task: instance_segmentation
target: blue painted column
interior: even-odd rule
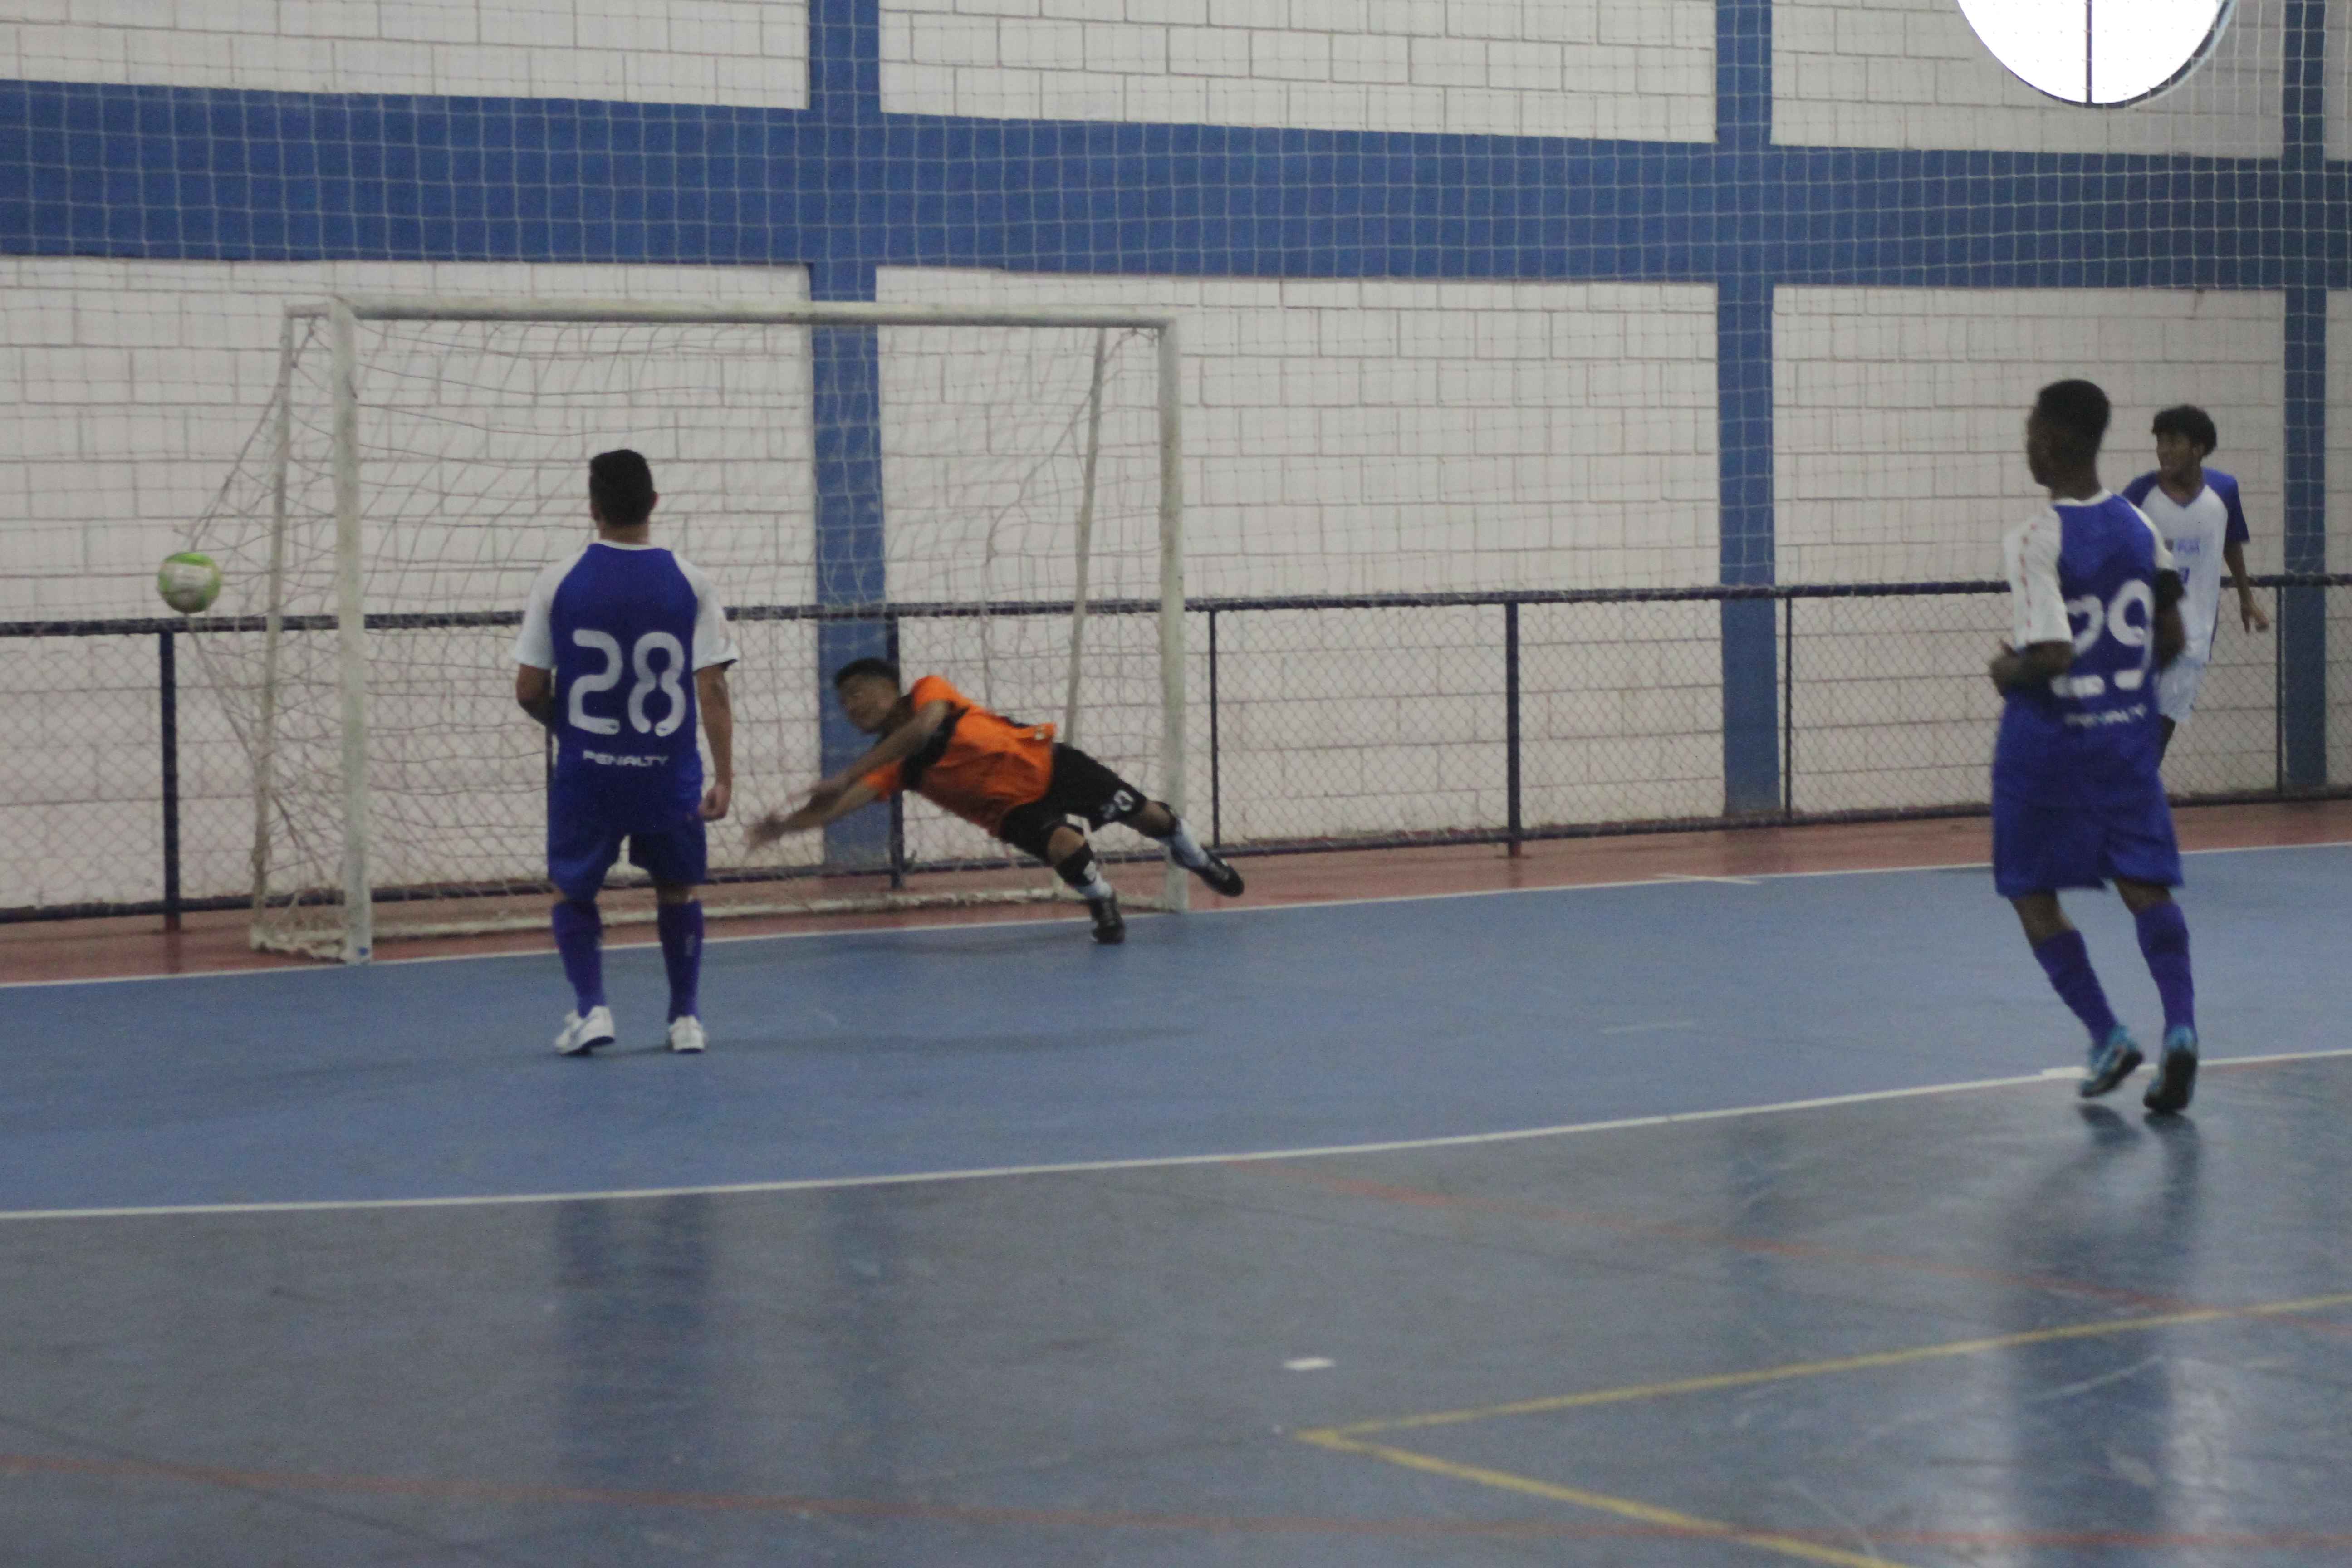
[[[826,328],[811,333],[815,511],[814,598],[821,606],[877,609],[887,601],[878,333],[872,328]],[[879,0],[815,0],[810,14],[811,113],[820,121],[826,221],[820,231],[824,251],[810,263],[811,296],[818,301],[871,301],[876,296],[876,268],[860,253],[862,140],[879,125]],[[887,655],[888,630],[878,615],[820,623],[816,643],[823,768],[829,773],[857,757],[872,742],[842,717],[830,685],[833,671],[856,658]],[[826,828],[826,862],[835,870],[872,870],[889,863],[889,819],[882,811],[868,809]]]
[[[1775,580],[1772,280],[1766,269],[1763,243],[1771,115],[1771,0],[1717,0],[1717,112],[1720,201],[1726,220],[1717,285],[1717,374],[1719,472],[1719,581],[1727,585],[1768,585]],[[1782,804],[1775,603],[1768,599],[1734,599],[1720,605],[1725,808],[1730,814],[1777,811]]]
[[[2285,26],[2282,227],[2286,271],[2284,401],[2285,486],[2283,530],[2286,572],[2326,571],[2326,477],[2328,227],[2324,141],[2325,5],[2322,0],[2288,0]],[[2326,591],[2314,586],[2285,589],[2274,634],[2282,639],[2282,715],[2285,782],[2291,787],[2315,787],[2327,784]]]

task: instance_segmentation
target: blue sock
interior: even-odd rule
[[[564,971],[576,994],[577,1012],[583,1016],[593,1009],[605,1005],[601,960],[601,918],[595,904],[566,900],[553,905],[551,922]]]
[[[698,901],[657,905],[657,928],[670,989],[669,1020],[698,1015],[698,979],[704,933],[704,909]]]
[[[2104,1042],[2117,1024],[2088,958],[2086,947],[2080,931],[2070,929],[2034,946],[2033,951],[2056,993],[2089,1031],[2094,1046]]]
[[[2139,944],[2160,996],[2168,1032],[2181,1026],[2194,1027],[2193,985],[2190,966],[2189,933],[2184,914],[2177,904],[2168,900],[2143,909],[2136,917]]]

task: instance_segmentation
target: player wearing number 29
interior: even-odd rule
[[[688,561],[649,542],[649,518],[658,500],[646,458],[632,450],[599,454],[589,465],[589,498],[598,539],[537,578],[514,648],[519,704],[555,733],[557,757],[549,798],[549,875],[562,897],[551,916],[556,942],[578,1005],[554,1042],[563,1054],[583,1054],[615,1038],[602,977],[598,891],[626,838],[630,859],[655,880],[659,935],[670,989],[667,1044],[672,1051],[700,1052],[706,1044],[697,998],[704,921],[696,889],[707,876],[706,822],[726,816],[731,790],[731,710],[725,672],[737,657],[723,609],[707,577]],[[711,746],[714,776],[705,792],[697,717]]]
[[[2101,487],[2095,464],[2111,410],[2104,391],[2087,381],[2062,381],[2042,388],[2025,428],[2029,468],[2051,496],[2050,509],[2006,535],[2004,546],[2015,633],[1988,669],[2005,700],[1993,767],[1994,868],[1997,891],[2011,900],[2049,981],[2092,1037],[2084,1098],[2109,1092],[2143,1061],[2139,1048],[2110,1008],[2080,935],[2061,911],[2060,889],[2101,887],[2111,878],[2136,921],[2139,944],[2162,1000],[2166,1029],[2158,1073],[2144,1100],[2152,1111],[2182,1110],[2192,1094],[2198,1051],[2187,924],[2169,890],[2183,880],[2172,822],[2158,773],[2158,675],[2183,648],[2179,580],[2163,537],[2133,504]]]

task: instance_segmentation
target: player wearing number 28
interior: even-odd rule
[[[657,924],[670,990],[667,1043],[672,1051],[700,1051],[706,1042],[697,1006],[704,914],[695,894],[707,875],[706,822],[726,816],[731,791],[731,710],[725,672],[737,657],[724,611],[708,578],[689,562],[649,542],[649,519],[658,500],[646,460],[632,450],[599,454],[589,465],[589,498],[596,542],[539,574],[514,648],[518,702],[555,734],[556,760],[549,798],[548,872],[561,897],[551,914],[555,940],[578,1005],[554,1042],[563,1054],[583,1054],[615,1038],[602,977],[598,890],[626,840],[631,862],[651,874],[657,897]],[[697,719],[710,745],[714,775],[705,791]]]
[[[2198,1058],[2187,928],[2169,890],[2182,880],[2174,829],[2158,773],[2158,673],[2182,651],[2181,584],[2164,540],[2142,512],[2099,484],[2095,463],[2111,411],[2105,394],[2088,381],[2063,381],[2043,387],[2025,427],[2029,467],[2052,505],[2005,536],[2003,555],[2012,596],[2014,637],[1991,661],[1989,673],[2005,700],[1993,767],[1994,868],[1997,891],[2011,900],[2050,983],[2090,1032],[2090,1067],[2081,1089],[2086,1099],[2114,1089],[2144,1058],[2109,1006],[2080,935],[2060,910],[2059,889],[2102,887],[2111,878],[2136,921],[2139,944],[2162,1000],[2166,1030],[2158,1073],[2144,1101],[2154,1111],[2178,1111],[2189,1101]]]

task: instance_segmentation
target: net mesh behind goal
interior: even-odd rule
[[[536,573],[588,543],[586,458],[622,446],[646,453],[661,493],[652,537],[702,566],[730,609],[740,660],[732,672],[736,793],[731,820],[710,828],[713,915],[1045,894],[1048,881],[981,832],[914,799],[891,832],[882,808],[751,856],[742,826],[765,808],[790,806],[824,772],[829,667],[858,653],[895,654],[911,676],[935,670],[992,710],[1076,728],[1075,741],[1147,789],[1162,782],[1160,335],[1150,326],[361,319],[355,323],[359,587],[365,608],[365,873],[378,936],[488,930],[543,921],[547,738],[513,703],[514,630]],[[248,617],[252,629],[191,639],[254,763],[257,942],[333,953],[346,942],[346,721],[338,608],[334,371],[329,315],[290,313],[281,392],[189,542],[220,563],[226,584],[213,615]],[[624,862],[607,886],[643,885]]]

